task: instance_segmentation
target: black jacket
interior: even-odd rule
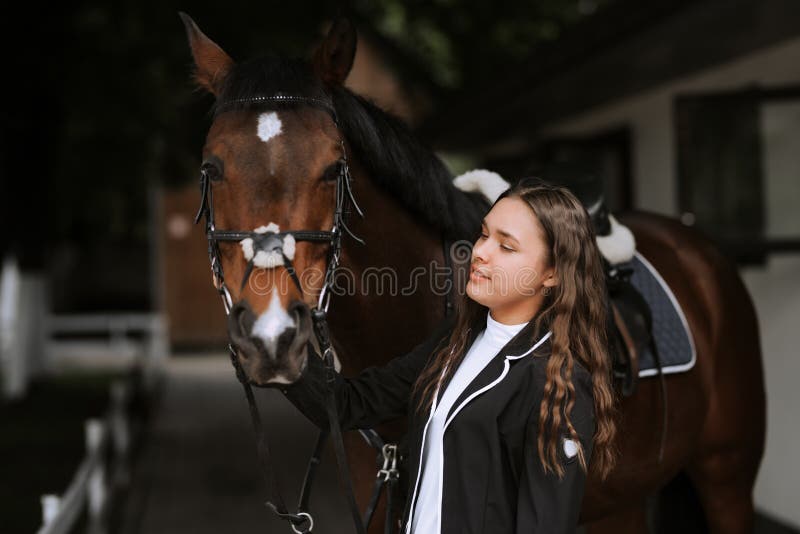
[[[546,366],[550,348],[549,338],[531,353],[518,358],[532,347],[533,320],[510,340],[464,390],[452,407],[448,417],[457,412],[444,434],[444,462],[441,513],[441,534],[465,534],[560,533],[573,532],[576,527],[584,489],[585,475],[575,456],[570,458],[559,448],[566,475],[561,479],[551,473],[545,475],[539,460],[537,445],[539,411],[546,377]],[[409,492],[403,516],[403,533],[410,532],[409,517],[418,489],[423,436],[430,414],[418,415],[415,409],[418,398],[411,395],[411,388],[440,342],[444,343],[454,324],[452,316],[443,321],[431,335],[408,353],[379,366],[368,367],[351,379],[336,375],[335,390],[342,429],[368,428],[403,415],[409,415]],[[282,388],[288,399],[320,428],[328,428],[328,422],[324,404],[325,393],[324,364],[320,358],[311,356],[299,381]],[[591,455],[592,438],[595,427],[590,373],[576,362],[573,373],[575,400],[571,421],[581,440],[587,460]],[[479,332],[472,332],[468,348]]]

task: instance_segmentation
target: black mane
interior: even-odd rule
[[[257,97],[280,94],[304,97],[329,102],[335,109],[340,128],[355,155],[376,184],[449,239],[474,239],[480,227],[480,220],[489,207],[485,199],[477,194],[466,194],[452,185],[452,176],[440,159],[417,139],[400,119],[382,110],[367,100],[342,87],[327,91],[306,61],[284,58],[274,55],[237,64],[228,75],[212,111],[215,115],[227,109],[260,107],[275,108],[295,104],[259,103],[245,102]]]

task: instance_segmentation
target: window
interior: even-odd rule
[[[696,225],[713,239],[740,264],[763,263],[769,252],[800,250],[800,218],[796,209],[800,200],[800,88],[777,90],[751,89],[737,92],[679,96],[675,103],[675,131],[677,147],[678,203],[684,222]]]

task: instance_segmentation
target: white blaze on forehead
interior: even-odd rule
[[[277,291],[273,287],[270,302],[266,310],[258,318],[254,324],[252,329],[251,336],[260,338],[264,342],[269,353],[275,356],[276,352],[278,337],[287,329],[295,326],[295,321],[286,311],[281,304]]]
[[[282,132],[282,123],[276,112],[266,112],[268,113],[263,113],[259,116],[258,121],[257,135],[262,141],[267,142]]]

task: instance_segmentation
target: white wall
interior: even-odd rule
[[[673,98],[678,94],[686,92],[734,90],[756,84],[763,86],[800,85],[800,37],[751,54],[703,73],[673,81],[655,88],[552,124],[542,130],[544,137],[559,135],[577,135],[596,132],[620,125],[628,125],[631,129],[633,141],[632,152],[632,169],[635,193],[634,206],[666,214],[677,214],[677,195],[675,175],[676,160],[672,114]]]
[[[764,105],[761,109],[761,137],[763,141],[763,173],[765,189],[766,234],[774,238],[797,238],[800,233],[800,160],[800,101],[783,101]]]
[[[800,395],[797,382],[800,375],[800,358],[798,354],[800,317],[800,254],[772,256],[766,269],[747,268],[742,270],[743,278],[754,300],[758,314],[767,388],[767,437],[765,453],[755,490],[756,506],[800,528],[800,498],[797,493],[800,486],[800,464],[797,460],[797,447],[800,442]]]
[[[800,462],[795,461],[797,445],[800,441],[800,396],[796,381],[800,373],[799,347],[800,339],[800,253],[772,257],[767,267],[741,269],[745,282],[755,301],[760,322],[768,401],[767,441],[765,455],[755,492],[757,503],[766,510],[795,524],[800,526],[800,499],[797,492],[800,485]],[[765,192],[766,234],[774,238],[797,238],[800,233],[800,146],[800,102],[781,102],[764,106],[761,111],[761,135],[764,142],[763,165]]]
[[[672,112],[673,100],[678,93],[733,90],[756,84],[766,88],[800,84],[800,39],[794,39],[692,76],[676,80],[647,91],[550,125],[543,132],[545,136],[593,134],[620,125],[628,125],[632,133],[632,167],[636,207],[678,216],[675,141]],[[800,464],[797,460],[797,447],[800,441],[800,389],[797,385],[800,367],[800,254],[774,254],[765,267],[741,269],[741,273],[754,300],[759,315],[768,399],[767,446],[755,491],[756,504],[759,508],[784,521],[800,527]],[[763,105],[761,111],[761,129],[764,146],[764,169],[766,225],[767,234],[774,238],[798,238],[800,232],[800,102],[779,102]]]

